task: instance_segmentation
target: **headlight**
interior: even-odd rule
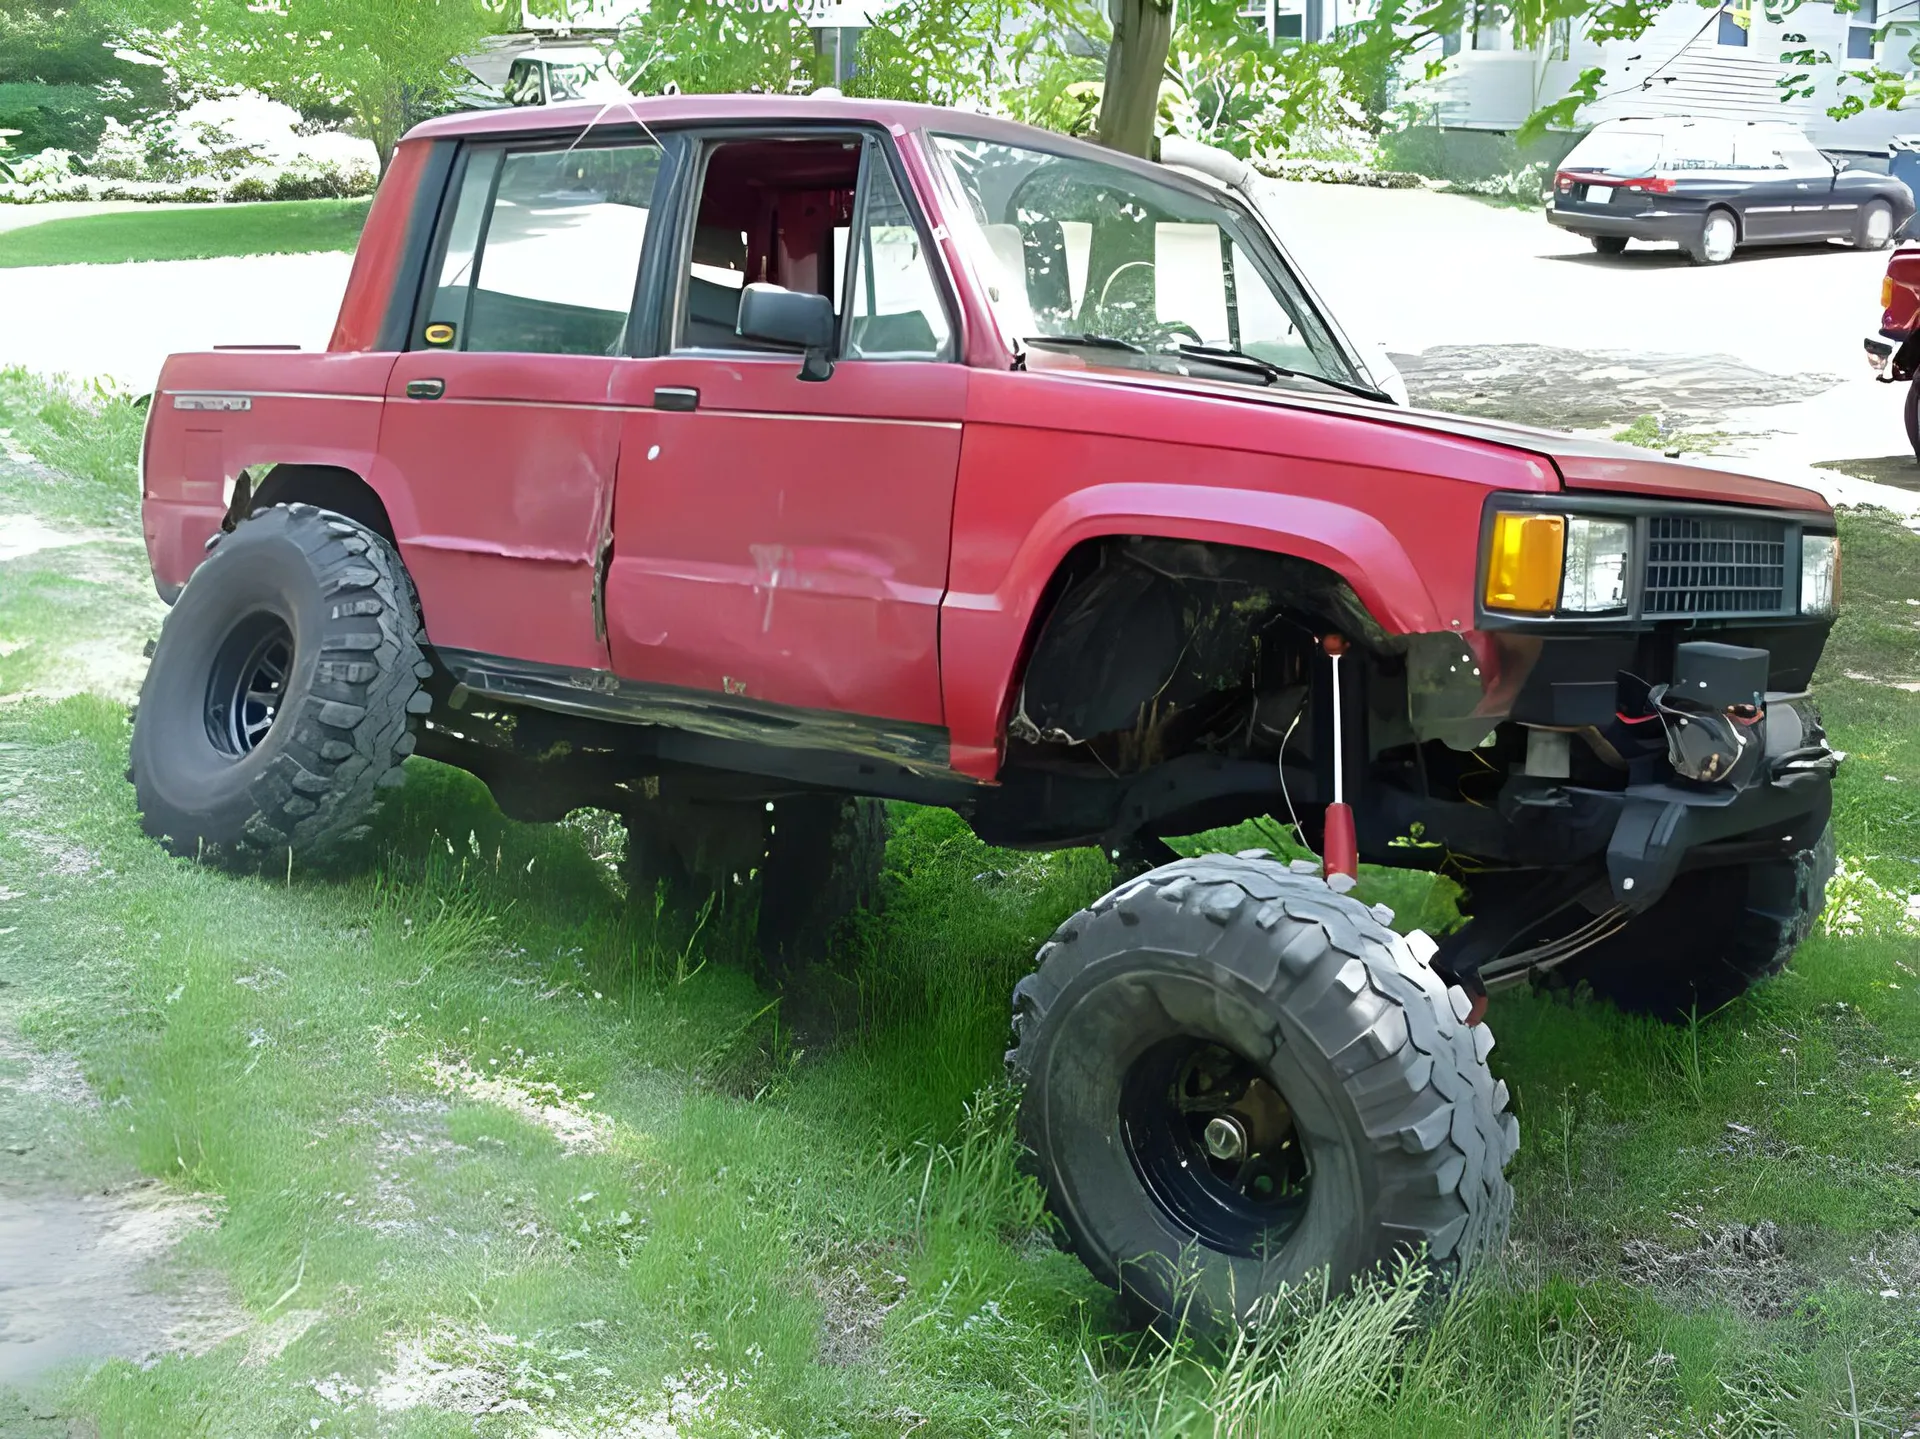
[[[1832,535],[1804,534],[1801,543],[1800,612],[1807,615],[1826,615],[1834,612],[1838,595],[1839,550],[1837,537]]]
[[[1565,571],[1559,608],[1567,613],[1594,614],[1623,610],[1627,607],[1628,569],[1632,530],[1630,522],[1572,516],[1567,521]]]
[[[1562,516],[1502,511],[1495,515],[1484,593],[1485,606],[1490,609],[1550,614],[1558,601],[1564,552],[1565,521]]]

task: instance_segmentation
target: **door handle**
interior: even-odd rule
[[[697,388],[687,387],[659,387],[654,392],[654,409],[667,411],[690,412],[696,410],[699,402],[699,392]]]
[[[438,399],[445,393],[445,380],[438,378],[422,378],[409,380],[405,386],[406,397],[418,399]]]

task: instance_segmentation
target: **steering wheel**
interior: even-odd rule
[[[1096,309],[1102,311],[1106,308],[1109,294],[1116,280],[1130,270],[1137,268],[1143,268],[1151,272],[1153,268],[1153,262],[1146,260],[1135,260],[1126,262],[1115,268],[1109,275],[1103,285],[1096,303]]]

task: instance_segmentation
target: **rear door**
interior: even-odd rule
[[[397,534],[435,646],[582,668],[606,669],[609,655],[597,608],[596,567],[606,537],[622,423],[611,397],[623,359],[661,154],[649,138],[586,145],[505,143],[470,147],[462,158],[430,273],[435,276],[404,353],[390,375],[379,462],[401,481],[390,492],[409,497],[411,513],[393,515]]]
[[[1745,127],[1736,130],[1733,137],[1733,173],[1741,181],[1741,192],[1733,199],[1740,215],[1743,240],[1766,242],[1790,239],[1799,234],[1800,219],[1796,207],[1806,203],[1803,186],[1805,177],[1795,174],[1780,151],[1780,132],[1769,128]]]
[[[749,702],[940,725],[938,642],[967,379],[944,280],[887,141],[878,134],[811,128],[715,137],[705,143],[673,270],[661,356],[630,374],[630,435],[622,447],[606,605],[614,665],[620,676]],[[739,295],[748,282],[773,283],[834,298],[839,338],[832,377],[817,383],[801,379],[801,355],[736,335]]]
[[[1835,194],[1835,172],[1830,161],[1803,136],[1790,131],[1778,135],[1777,147],[1786,171],[1787,183],[1792,186],[1790,236],[1797,238],[1816,239],[1851,233],[1852,227],[1852,205]],[[1837,212],[1835,206],[1837,199],[1846,209]]]

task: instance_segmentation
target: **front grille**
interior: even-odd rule
[[[1783,608],[1785,580],[1785,523],[1775,520],[1728,517],[1658,516],[1650,518],[1642,611],[1649,615],[1717,616],[1779,611]]]

